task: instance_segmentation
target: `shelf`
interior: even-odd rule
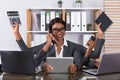
[[[81,11],[87,11],[91,10],[89,11],[94,10],[100,10],[102,8],[98,7],[83,7],[79,8],[27,8],[30,9],[33,11],[37,11],[46,10],[52,11],[53,10],[65,10],[63,9],[67,10],[78,11],[78,10]]]
[[[93,22],[92,25],[93,26],[92,29],[89,29],[94,31],[86,31],[86,29],[81,29],[77,31],[76,29],[76,32],[74,29],[70,29],[75,31],[67,31],[66,30],[66,34],[69,35],[69,34],[71,35],[73,34],[78,36],[80,33],[80,35],[89,34],[95,34],[96,36],[97,32],[96,30],[95,32],[97,25],[92,21],[95,21],[98,16],[101,12],[101,8],[99,7],[86,7],[76,8],[72,8],[68,7],[70,8],[65,7],[59,8],[55,8],[51,7],[51,8],[46,7],[48,8],[42,7],[30,7],[26,9],[27,13],[27,46],[30,47],[31,47],[31,42],[33,37],[31,36],[35,34],[35,35],[38,34],[42,35],[46,34],[45,35],[49,32],[44,30],[42,31],[39,31],[39,30],[42,30],[40,29],[38,29],[37,28],[38,32],[37,30],[36,32],[36,26],[37,27],[38,28],[38,26],[41,26],[41,24],[36,24],[35,27],[36,25],[35,29],[34,27],[33,29],[34,25],[32,23],[33,20],[34,22],[33,18],[35,15],[35,18],[34,18],[36,23],[37,23],[37,19],[36,17],[39,17],[38,20],[39,23],[40,20],[39,19],[41,19],[39,14],[43,11],[44,12],[48,12],[46,11],[50,12],[54,11],[58,12],[57,11],[62,15],[60,15],[62,19],[62,20],[66,21],[67,15],[66,17],[66,13],[69,13],[73,12],[72,15],[72,16],[72,17],[77,17],[75,16],[73,16],[75,14],[74,13],[80,12],[84,11],[83,12],[83,15],[82,14],[80,15],[84,17],[80,17],[81,18],[81,22],[82,20],[84,23],[84,20],[86,21],[85,22],[86,23],[82,24],[82,22],[81,23],[81,25],[88,25],[87,24],[87,19],[84,18],[88,17],[87,16],[86,14],[89,14],[87,15],[92,17],[91,20],[92,18],[91,22]],[[71,17],[67,16],[69,17],[67,18],[71,18]],[[72,19],[76,19],[78,18],[74,18]],[[69,23],[71,22],[69,19]],[[76,25],[76,24],[77,23],[73,24]],[[78,13],[77,15],[79,16]],[[71,16],[71,14],[69,15]],[[89,20],[88,22],[90,22]],[[81,30],[83,31],[80,31]]]
[[[67,33],[70,34],[79,34],[77,33],[84,34],[93,34],[98,32],[96,31],[66,31],[66,35]],[[27,33],[28,33],[41,34],[47,34],[49,32],[47,31],[27,31]]]
[[[65,7],[59,8],[53,8],[55,7],[51,8],[45,8],[35,7],[37,8],[33,7],[31,7],[27,9],[35,9],[35,10],[39,9],[37,10],[41,9],[39,10],[44,9],[52,9],[50,10],[55,9],[75,9],[80,10],[81,9],[86,10],[84,9],[89,10],[102,9],[99,7],[87,7],[75,8],[69,8]]]

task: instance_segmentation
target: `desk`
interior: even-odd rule
[[[1,73],[0,80],[82,80],[83,77],[89,76],[93,76],[94,75],[90,75],[86,73],[81,72],[83,73],[79,73],[75,75],[65,74],[54,74],[44,75],[40,74],[34,75],[27,75],[19,74],[15,74]],[[120,73],[116,73],[118,74],[110,74],[98,76],[95,76],[98,78],[95,80],[120,80]]]

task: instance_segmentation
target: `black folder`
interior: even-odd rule
[[[101,29],[103,32],[106,31],[107,28],[113,23],[111,19],[104,13],[106,12],[102,12],[99,17],[95,20],[96,24],[102,23],[101,24]]]

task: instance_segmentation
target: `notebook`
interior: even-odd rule
[[[53,67],[53,70],[49,73],[69,73],[68,70],[68,66],[69,68],[70,64],[73,64],[73,57],[47,57],[46,60],[47,63]]]
[[[107,74],[120,72],[120,53],[105,53],[107,54],[103,54],[102,59],[98,68],[99,69],[86,69],[82,71],[86,72],[90,74],[97,75]]]
[[[101,24],[101,29],[103,32],[106,31],[107,28],[113,23],[109,17],[103,12],[102,12],[99,17],[95,20],[96,24],[102,23]]]
[[[41,68],[42,64],[38,65],[36,65],[34,58],[34,54],[32,52],[24,51],[0,51],[1,57],[2,67],[2,71],[8,73],[15,73],[22,74],[20,73],[25,74],[35,74],[39,73],[42,69]]]

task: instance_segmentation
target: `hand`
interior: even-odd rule
[[[45,63],[43,67],[44,74],[48,74],[49,72],[53,70],[53,67],[50,65],[46,63]]]
[[[15,23],[15,26],[12,26],[13,31],[16,38],[16,40],[20,40],[22,38],[20,33],[19,32],[19,24],[17,23]]]
[[[71,64],[69,67],[69,71],[71,74],[75,74],[77,71],[77,66],[75,64]]]
[[[47,52],[49,48],[51,45],[52,41],[54,37],[53,37],[52,33],[48,33],[46,37],[47,41],[47,42],[42,49],[42,51]]]
[[[87,43],[88,48],[92,50],[95,46],[96,44],[96,42],[92,40],[89,40]]]
[[[94,63],[97,68],[99,67],[100,62],[95,60]]]
[[[51,46],[52,41],[54,38],[52,34],[53,33],[48,33],[46,39],[47,37],[47,44],[50,44]]]
[[[98,29],[98,38],[101,39],[103,38],[103,31],[101,29],[101,23],[96,26],[98,26],[97,31]]]
[[[96,42],[92,40],[89,40],[87,43],[88,48],[87,49],[84,56],[86,58],[88,58],[90,54],[91,53],[93,48],[96,46]]]
[[[19,24],[17,23],[16,22],[14,26],[12,26],[14,34],[20,33],[19,32]]]

